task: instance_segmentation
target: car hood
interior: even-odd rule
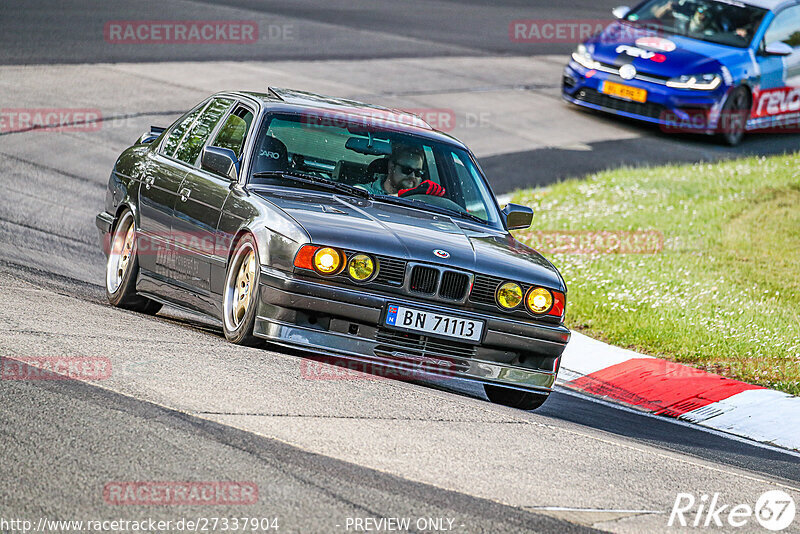
[[[295,190],[260,189],[253,191],[262,198],[279,207],[298,222],[310,236],[312,242],[330,246],[446,266],[565,291],[563,281],[554,266],[536,251],[519,243],[508,233],[492,229],[480,230],[469,224],[460,225],[449,216],[412,208],[346,196]],[[443,260],[433,253],[437,250],[447,251],[449,258]]]
[[[669,78],[687,74],[719,73],[723,65],[728,65],[739,61],[747,55],[747,49],[717,44],[678,35],[659,33],[620,22],[614,22],[585,43],[595,60],[611,65],[620,66],[630,62],[640,73]],[[636,58],[637,50],[629,50],[621,47],[628,47],[655,54],[652,58],[647,54]]]

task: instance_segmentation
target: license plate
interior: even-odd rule
[[[638,88],[612,82],[604,81],[602,89],[602,93],[627,100],[643,103],[646,102],[647,96],[647,90]]]
[[[480,341],[484,325],[483,321],[479,321],[461,318],[443,314],[396,305],[389,305],[386,318],[386,325],[415,332],[451,337],[474,342]]]

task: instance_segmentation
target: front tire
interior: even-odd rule
[[[132,212],[126,209],[121,215],[113,231],[107,260],[106,273],[106,294],[109,301],[112,306],[153,315],[161,309],[162,304],[136,294],[135,285],[139,270],[135,220]]]
[[[547,399],[549,395],[529,392],[525,392],[510,388],[485,384],[484,388],[486,395],[491,402],[527,411],[534,410],[542,406]]]
[[[737,146],[744,138],[746,122],[751,109],[751,99],[749,91],[744,87],[738,87],[731,92],[722,108],[721,116],[720,137],[723,143],[730,146]]]
[[[235,344],[253,346],[261,344],[260,340],[253,335],[253,330],[257,307],[260,272],[260,265],[255,240],[252,235],[246,234],[237,243],[228,265],[223,293],[223,328],[226,339]]]

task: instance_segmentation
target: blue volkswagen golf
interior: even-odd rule
[[[737,145],[747,130],[798,131],[800,113],[800,0],[646,0],[633,8],[619,7],[613,10],[616,21],[577,47],[564,71],[562,86],[563,99],[576,105],[657,124],[665,131],[717,134],[726,144]]]

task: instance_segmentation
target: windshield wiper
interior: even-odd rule
[[[260,178],[284,178],[294,182],[323,187],[331,190],[365,198],[371,198],[372,195],[363,189],[334,181],[308,173],[298,171],[286,170],[271,170],[269,171],[262,171],[254,173],[251,177]]]
[[[427,203],[421,200],[390,196],[373,195],[373,200],[411,207],[419,208],[449,216],[454,216],[470,220],[486,225],[487,221],[469,213],[456,210]]]

